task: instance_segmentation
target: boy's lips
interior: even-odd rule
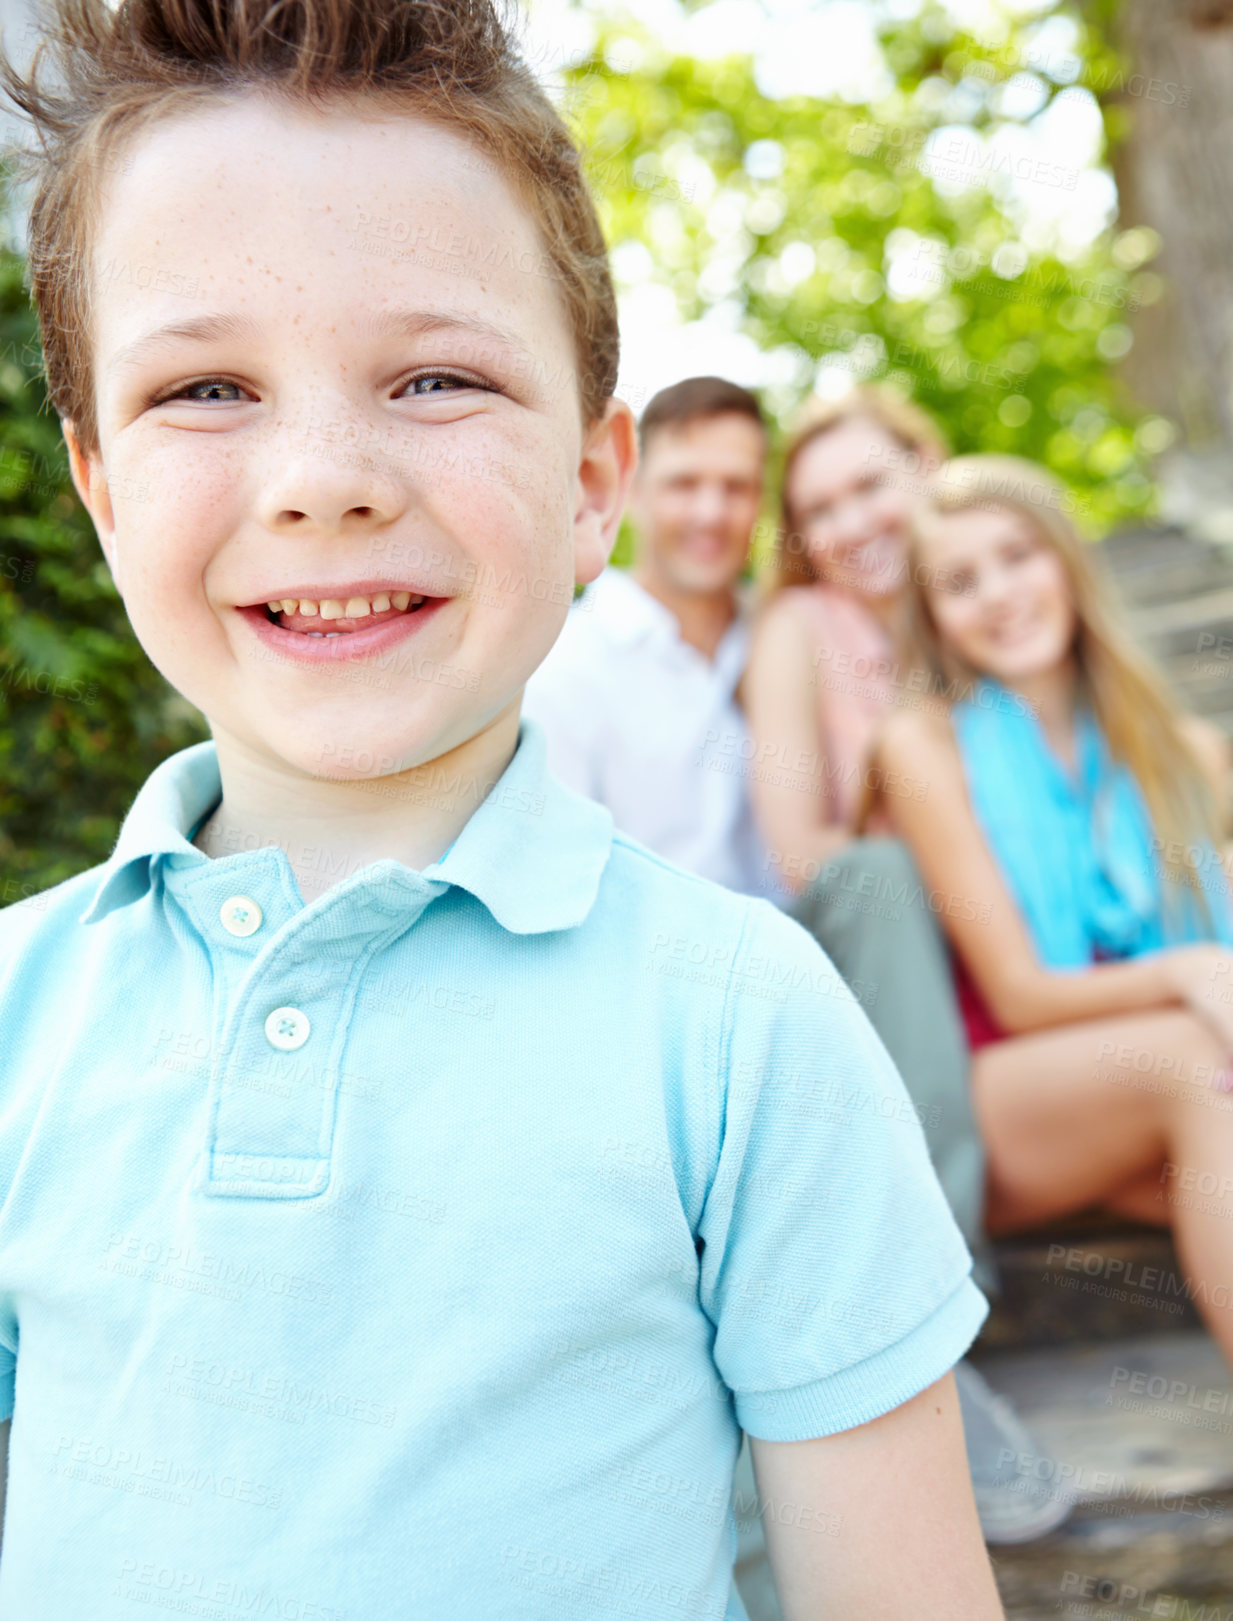
[[[237,607],[236,612],[252,629],[264,646],[280,656],[312,663],[330,663],[378,654],[409,636],[417,634],[452,598],[415,594],[394,588],[383,591],[349,588],[343,591],[326,589],[316,597],[307,590],[286,593],[285,598],[274,595],[259,604]],[[366,598],[367,613],[338,613],[357,597]],[[272,604],[284,600],[295,603],[294,611],[274,610]],[[302,603],[318,611],[306,613],[299,611]],[[382,605],[382,597],[392,598],[388,606]]]

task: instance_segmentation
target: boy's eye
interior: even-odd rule
[[[229,379],[223,378],[207,378],[185,385],[172,393],[156,397],[151,403],[155,404],[164,403],[183,398],[198,398],[194,391],[209,389],[239,389],[240,385]],[[230,399],[222,403],[234,403]]]
[[[490,389],[491,385],[486,384],[475,378],[447,371],[421,373],[408,379],[403,389],[415,397],[424,398],[444,395],[450,391],[448,385],[462,388]]]

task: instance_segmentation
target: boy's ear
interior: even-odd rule
[[[70,472],[74,486],[93,523],[114,582],[122,595],[115,544],[115,519],[105,474],[99,455],[85,456],[79,443],[74,423],[69,418],[62,418],[61,425],[68,454]]]
[[[603,416],[592,425],[584,440],[579,468],[574,526],[576,584],[586,585],[596,578],[606,563],[615,542],[638,457],[636,425],[632,411],[623,401],[613,398],[608,401]]]

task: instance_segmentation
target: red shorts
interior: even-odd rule
[[[983,1046],[1005,1038],[1009,1034],[998,1025],[961,958],[952,951],[951,956],[955,991],[960,1013],[965,1027],[969,1049],[974,1051]]]

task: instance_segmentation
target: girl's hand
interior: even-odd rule
[[[1159,960],[1168,987],[1180,1001],[1202,1020],[1217,1037],[1229,1066],[1214,1079],[1213,1084],[1224,1090],[1233,1090],[1233,954],[1220,945],[1203,943],[1169,949],[1161,954]]]

